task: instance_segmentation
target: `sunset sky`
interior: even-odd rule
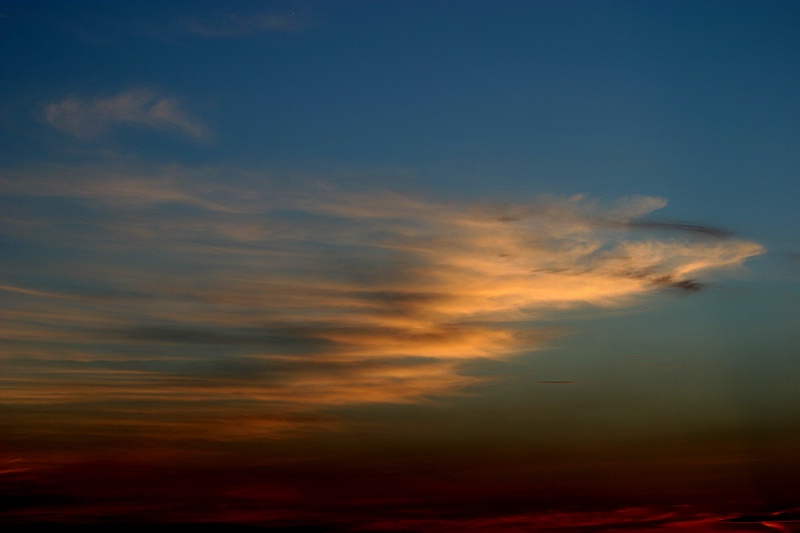
[[[797,531],[800,519],[800,1],[789,1],[179,1],[141,2],[0,0],[0,524],[239,524],[294,531],[495,532],[534,531]]]

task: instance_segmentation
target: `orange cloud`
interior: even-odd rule
[[[0,183],[0,193],[32,197],[47,196],[66,205],[63,210],[10,210],[7,231],[43,250],[66,246],[70,253],[33,273],[6,270],[0,286],[7,299],[2,313],[2,398],[8,404],[151,402],[135,419],[141,425],[162,415],[174,420],[171,403],[237,402],[257,427],[284,427],[293,417],[265,423],[258,409],[289,413],[342,404],[417,402],[461,392],[485,378],[465,373],[465,363],[480,359],[502,359],[537,350],[560,332],[541,324],[554,310],[624,307],[667,286],[690,289],[764,251],[759,244],[700,230],[694,225],[636,223],[640,218],[665,205],[663,198],[633,197],[607,207],[580,197],[538,199],[525,204],[501,206],[432,201],[388,192],[344,192],[322,184],[287,190],[249,180],[251,186],[228,186],[213,171],[175,167],[137,172],[95,167],[48,168],[47,173],[17,171]]]

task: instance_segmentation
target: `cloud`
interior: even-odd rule
[[[625,308],[672,286],[689,292],[764,251],[760,244],[735,238],[709,239],[690,230],[664,235],[661,227],[629,229],[628,222],[666,204],[663,199],[637,197],[608,207],[580,196],[541,198],[509,206],[433,200],[385,191],[346,191],[321,183],[282,187],[265,178],[228,180],[233,171],[174,167],[133,169],[85,165],[16,170],[0,181],[0,193],[10,198],[3,232],[48,258],[34,268],[3,267],[0,285],[5,301],[0,320],[5,355],[0,359],[0,385],[13,405],[88,401],[102,413],[104,405],[139,404],[136,425],[162,435],[165,421],[175,421],[174,431],[196,431],[203,421],[178,424],[192,405],[203,405],[209,423],[235,411],[254,424],[252,432],[286,431],[288,426],[316,427],[318,420],[294,416],[333,406],[375,403],[412,403],[471,392],[490,378],[466,371],[471,361],[507,359],[536,351],[563,333],[547,321],[558,310]],[[248,432],[241,425],[216,425],[219,439]],[[258,413],[271,412],[269,424]]]
[[[305,30],[312,24],[307,10],[299,6],[295,9],[291,10],[261,13],[239,14],[235,13],[212,20],[207,19],[203,20],[195,18],[180,18],[180,23],[190,32],[200,36],[214,38],[227,38],[242,37],[265,33],[293,33]]]
[[[488,514],[488,516],[466,517],[455,516],[378,521],[368,524],[370,528],[383,531],[398,531],[421,530],[439,533],[468,532],[520,531],[567,531],[575,533],[586,531],[609,531],[607,532],[684,530],[699,531],[728,531],[725,527],[718,527],[720,520],[719,516],[686,506],[681,506],[672,508],[648,507],[643,506],[599,511],[545,511],[500,515]]]
[[[209,130],[202,122],[185,111],[179,101],[173,98],[161,97],[150,89],[134,88],[109,98],[83,99],[72,97],[46,105],[44,112],[46,120],[56,129],[85,140],[93,139],[118,126],[145,128],[181,133],[200,140],[207,140],[210,136]]]
[[[680,222],[672,222],[654,221],[636,220],[628,223],[629,227],[635,229],[652,229],[669,230],[683,232],[691,232],[715,238],[727,238],[735,235],[731,231],[712,226],[703,225]]]
[[[780,530],[784,524],[800,524],[800,509],[790,509],[762,515],[747,515],[739,516],[722,520],[723,523],[754,523],[763,524]]]

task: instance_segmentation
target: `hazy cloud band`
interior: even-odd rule
[[[666,204],[662,198],[632,197],[607,207],[582,197],[542,198],[517,205],[497,206],[436,201],[383,191],[344,191],[321,183],[282,188],[265,179],[248,179],[249,186],[229,187],[214,170],[168,167],[138,171],[84,166],[9,172],[0,185],[0,193],[33,200],[16,204],[5,216],[4,237],[24,243],[31,254],[56,257],[26,272],[3,270],[0,285],[6,303],[2,310],[2,402],[13,405],[86,401],[98,406],[118,402],[148,404],[135,418],[147,432],[153,416],[178,418],[186,405],[203,404],[208,419],[218,420],[230,402],[262,431],[305,425],[322,423],[315,418],[277,416],[281,413],[307,412],[323,406],[380,402],[417,402],[458,393],[484,379],[464,372],[464,363],[480,359],[501,359],[534,351],[559,332],[542,323],[554,310],[625,307],[667,285],[695,291],[704,281],[764,251],[757,243],[696,230],[698,226],[634,222]]]

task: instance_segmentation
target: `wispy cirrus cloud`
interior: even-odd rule
[[[232,38],[271,33],[294,33],[308,29],[311,25],[311,18],[307,7],[296,4],[294,8],[281,11],[277,11],[250,13],[231,13],[215,18],[209,18],[185,17],[180,19],[180,23],[190,32],[203,37],[216,38]]]
[[[147,128],[183,134],[199,140],[209,140],[210,132],[206,125],[183,108],[178,99],[161,96],[152,90],[144,88],[133,88],[110,97],[82,99],[72,96],[58,102],[48,104],[44,109],[45,118],[51,126],[70,135],[86,140],[94,139],[116,127],[126,127]]]
[[[140,171],[89,165],[11,172],[0,184],[0,194],[48,201],[10,203],[3,232],[43,255],[58,257],[31,270],[10,267],[0,270],[0,287],[6,303],[0,317],[3,345],[2,402],[20,407],[42,403],[89,402],[97,406],[97,420],[106,420],[102,405],[146,402],[125,423],[162,434],[164,420],[181,420],[189,406],[202,404],[208,422],[239,412],[256,433],[327,424],[327,420],[297,416],[335,405],[420,402],[462,392],[489,379],[466,371],[467,363],[483,359],[501,360],[535,351],[561,333],[546,322],[554,311],[627,307],[667,286],[690,288],[764,251],[757,243],[683,226],[633,223],[667,203],[661,198],[635,197],[607,206],[581,196],[544,198],[505,206],[438,201],[385,191],[346,191],[321,183],[282,188],[265,179],[236,180],[250,185],[231,186],[219,177],[230,172],[172,166]],[[242,425],[216,425],[220,433],[242,434]],[[191,425],[175,424],[174,430],[198,432],[203,416]]]

